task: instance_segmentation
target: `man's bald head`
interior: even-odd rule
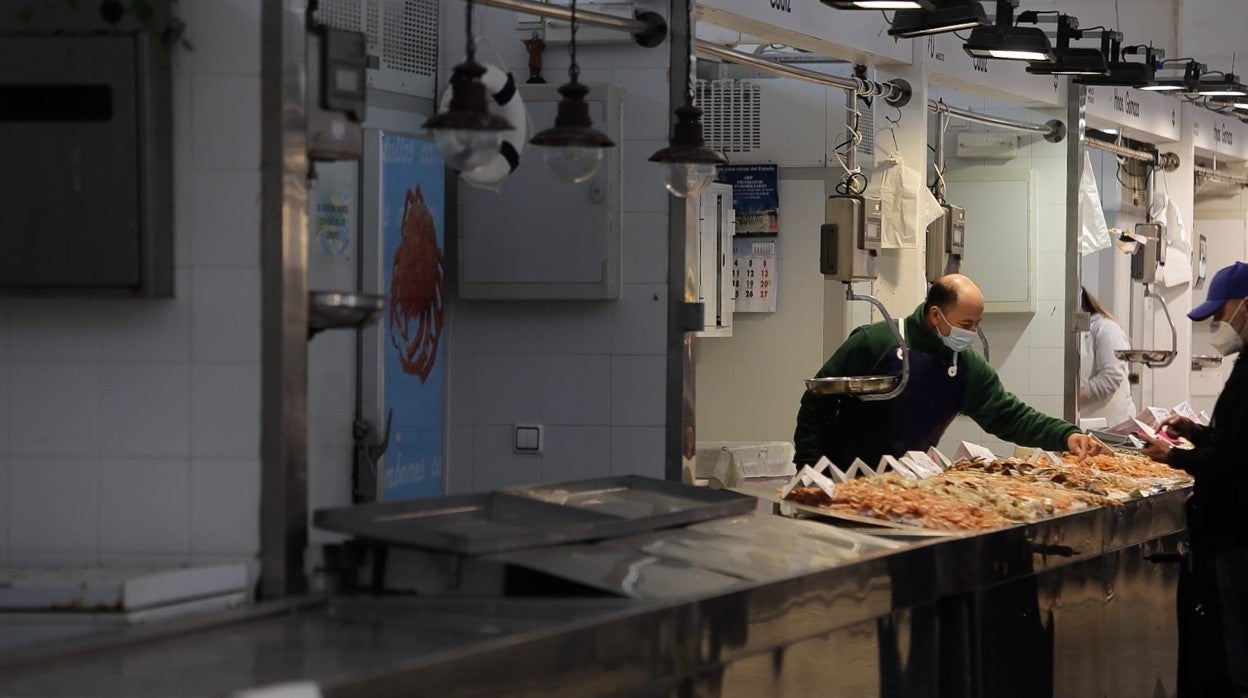
[[[929,324],[938,334],[947,335],[949,326],[954,326],[973,331],[977,329],[982,318],[984,310],[984,296],[978,286],[967,276],[960,274],[949,274],[936,280],[929,289],[925,303],[924,314]]]

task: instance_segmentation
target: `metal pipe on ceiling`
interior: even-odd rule
[[[1179,166],[1179,158],[1177,154],[1168,152],[1160,153],[1151,151],[1139,150],[1111,142],[1093,138],[1086,138],[1082,141],[1087,147],[1104,151],[1122,157],[1156,164],[1166,171],[1172,171]]]
[[[661,15],[649,11],[639,12],[634,19],[604,13],[585,10],[578,8],[576,12],[576,20],[578,27],[589,26],[618,31],[632,35],[639,44],[646,47],[654,47],[661,43],[667,32],[667,24]],[[479,4],[523,13],[531,15],[570,22],[572,14],[570,6],[550,4],[533,0],[474,0]]]
[[[1059,120],[1052,120],[1044,124],[1039,124],[1014,120],[975,112],[951,106],[942,101],[928,100],[928,110],[938,114],[945,113],[962,120],[1000,128],[1040,134],[1051,142],[1060,142],[1066,135],[1065,125]]]
[[[1194,165],[1194,171],[1197,177],[1212,181],[1227,183],[1248,187],[1248,176],[1240,175],[1234,175],[1212,168],[1201,165]]]
[[[704,40],[696,40],[695,45],[697,51],[702,54],[738,64],[752,67],[784,77],[788,77],[843,90],[862,96],[882,97],[886,103],[900,105],[908,101],[910,93],[908,87],[900,82],[882,82],[841,77],[798,67],[727,48]]]

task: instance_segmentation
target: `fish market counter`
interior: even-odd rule
[[[1174,694],[1177,648],[1174,598],[1179,566],[1148,558],[1175,552],[1183,535],[1185,487],[1149,497],[982,533],[937,537],[880,537],[825,519],[795,519],[771,514],[772,504],[759,500],[756,511],[589,539],[459,556],[372,545],[359,577],[376,583],[320,599],[276,603],[173,624],[128,629],[0,656],[0,696],[219,696],[259,689],[247,696],[689,696],[834,695],[857,696],[1144,696]],[[301,681],[285,694],[272,687]]]

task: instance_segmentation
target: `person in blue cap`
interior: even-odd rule
[[[1248,696],[1248,523],[1244,520],[1248,510],[1248,376],[1248,363],[1237,360],[1216,402],[1208,428],[1178,415],[1165,419],[1159,427],[1171,435],[1186,438],[1194,444],[1194,449],[1175,449],[1166,441],[1141,435],[1146,444],[1144,455],[1188,472],[1195,478],[1194,493],[1188,505],[1188,525],[1193,565],[1208,568],[1212,583],[1207,593],[1219,610],[1229,684],[1233,695]],[[1248,331],[1248,263],[1237,262],[1218,271],[1210,283],[1206,300],[1187,314],[1195,322],[1213,318],[1211,344],[1223,356],[1241,353]],[[1182,674],[1183,650],[1180,641],[1180,670]]]

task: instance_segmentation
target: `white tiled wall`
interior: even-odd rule
[[[1029,169],[1035,172],[1037,213],[1036,260],[1037,300],[1035,313],[986,314],[982,328],[989,339],[991,362],[1006,389],[1031,406],[1054,417],[1062,418],[1064,373],[1064,308],[1066,197],[1066,143],[1051,144],[1038,137],[1025,136],[1017,157],[1007,160],[983,160],[947,158],[949,172],[996,168]],[[934,89],[934,99],[942,97],[950,103],[999,116],[1042,124],[1053,118],[1066,119],[1063,112],[1002,104],[946,90]],[[1013,455],[1014,445],[986,433],[967,417],[957,417],[938,447],[949,456],[956,452],[957,442],[964,440],[982,444],[1001,455]],[[984,131],[988,127],[967,124],[966,131]]]
[[[477,491],[509,485],[630,473],[662,476],[664,469],[667,297],[667,194],[662,186],[659,168],[646,159],[666,143],[670,116],[667,77],[668,45],[644,50],[622,37],[620,42],[578,47],[582,82],[610,82],[623,89],[622,190],[622,293],[618,301],[554,302],[471,302],[451,294],[448,311],[450,338],[448,354],[448,487],[451,492]],[[478,60],[504,64],[517,76],[527,75],[527,54],[515,25],[515,13],[480,7]],[[540,455],[515,454],[512,450],[514,423],[544,424],[544,452]],[[566,46],[549,45],[544,55],[544,76],[551,85],[564,82],[568,63]],[[443,85],[449,68],[462,59],[462,44],[447,40],[442,46]],[[461,12],[443,13],[443,36],[462,36]],[[522,157],[533,166],[541,166],[537,150],[531,146]],[[666,3],[644,2],[638,8],[667,13]]]
[[[179,0],[175,8],[187,22],[192,51],[175,50],[173,99],[176,298],[166,300],[9,298],[0,300],[0,562],[89,562],[142,559],[175,561],[253,557],[258,550],[260,349],[259,196],[260,95],[259,3],[242,0]]]

